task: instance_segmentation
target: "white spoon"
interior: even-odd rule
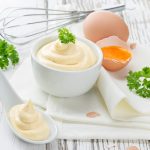
[[[8,122],[9,126],[15,135],[21,139],[27,142],[35,144],[42,144],[49,143],[55,139],[57,135],[57,128],[55,124],[54,123],[53,119],[45,113],[39,110],[37,111],[40,111],[44,118],[47,122],[49,126],[50,130],[50,134],[47,140],[38,141],[34,141],[26,138],[24,137],[12,127],[11,123],[9,119],[8,113],[11,108],[15,105],[21,104],[23,101],[17,94],[6,78],[1,70],[0,71],[0,100],[1,100],[4,107],[5,114],[7,122]]]

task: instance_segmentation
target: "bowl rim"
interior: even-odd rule
[[[44,36],[35,41],[34,45],[32,46],[31,55],[32,60],[37,63],[44,68],[49,69],[47,70],[52,70],[57,72],[68,73],[76,73],[87,72],[93,69],[99,65],[102,64],[103,56],[103,54],[99,47],[96,45],[97,44],[83,37],[80,37],[76,36],[77,39],[82,42],[86,44],[88,43],[88,46],[91,47],[90,45],[94,45],[92,46],[94,47],[97,54],[98,54],[97,58],[97,62],[93,65],[91,67],[81,70],[63,70],[47,66],[43,64],[39,61],[38,60],[35,55],[36,53],[40,48],[40,45],[38,50],[38,48],[36,48],[38,43],[39,43],[49,38],[50,39],[52,39],[51,42],[55,40],[52,40],[56,38],[56,40],[58,36],[56,35],[52,35],[50,36]],[[44,44],[43,45],[44,47]]]

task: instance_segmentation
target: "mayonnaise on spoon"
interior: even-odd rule
[[[16,130],[19,133],[26,138],[33,140],[44,140],[48,139],[48,138],[50,134],[50,129],[47,122],[44,118],[41,113],[36,110],[32,102],[30,101],[26,102],[28,103],[13,106],[10,110],[9,113],[9,118],[12,125]]]
[[[22,104],[23,100],[18,96],[14,89],[4,75],[2,71],[0,71],[0,93],[0,99],[3,105],[3,109],[5,112],[6,119],[10,128],[16,136],[25,141],[29,143],[38,144],[44,144],[49,143],[55,139],[57,135],[57,128],[52,118],[44,112],[37,109],[37,110],[34,110],[34,109],[30,102],[26,104]],[[37,119],[38,114],[40,113],[41,116],[46,123],[47,125],[42,125],[45,126],[47,128],[46,126],[48,125],[50,132],[49,133],[48,138],[46,134],[46,133],[39,138],[39,137],[36,137],[36,139],[33,139],[29,138],[29,135],[31,134],[27,134],[28,130],[26,133],[26,135],[24,135],[16,129],[12,123],[12,121],[9,116],[11,115],[15,115],[17,114],[11,114],[15,112],[14,111],[15,107],[20,107],[20,106],[25,108],[24,109],[25,113],[21,115],[17,115],[17,118],[18,117],[25,122],[26,118],[28,121],[26,122],[33,120],[37,123],[34,119]],[[18,120],[14,122],[16,126],[16,122],[17,122],[18,125],[17,125],[20,129],[20,124],[21,126],[23,125],[24,129],[30,128],[23,123],[22,125],[22,122],[18,119],[16,119]],[[29,110],[32,110],[34,115],[34,117],[29,117],[30,111],[26,111],[28,110],[29,107]],[[18,108],[17,108],[16,112],[21,111],[23,111],[22,108],[19,111]],[[46,130],[48,129],[44,129],[44,133]],[[34,111],[38,112],[36,114]],[[39,121],[40,123],[40,119],[38,119]],[[32,123],[32,127],[34,126]],[[20,113],[21,112],[17,113],[20,114]],[[44,140],[41,139],[45,138],[44,139]],[[36,140],[39,139],[41,140]],[[30,127],[31,129],[31,126]],[[36,126],[35,127],[36,129]],[[34,133],[34,130],[33,131]],[[34,134],[35,136],[35,133]]]

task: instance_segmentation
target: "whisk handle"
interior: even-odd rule
[[[122,4],[115,5],[110,7],[109,5],[109,7],[105,7],[94,9],[94,11],[99,11],[106,10],[114,12],[117,12],[125,10],[126,5],[124,3]]]

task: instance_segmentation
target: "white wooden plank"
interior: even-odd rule
[[[147,150],[150,150],[150,141],[144,141],[147,147]]]
[[[0,0],[0,10],[1,10],[8,7],[36,7],[37,5],[37,0]]]
[[[99,150],[98,140],[94,140],[93,147],[94,145],[94,150]]]
[[[89,141],[84,142],[86,141],[79,141],[78,139],[77,144],[77,150],[92,150],[91,144],[92,144],[91,140]]]
[[[67,140],[67,144],[68,150],[73,150],[74,146],[73,148],[73,140]]]
[[[104,145],[103,140],[98,140],[98,143],[100,150],[103,149],[101,150],[105,149]]]
[[[123,140],[121,141],[119,141],[118,144],[118,148],[121,150],[125,150],[125,145]]]
[[[52,143],[46,144],[46,150],[59,150],[58,145],[58,140],[53,141]]]

